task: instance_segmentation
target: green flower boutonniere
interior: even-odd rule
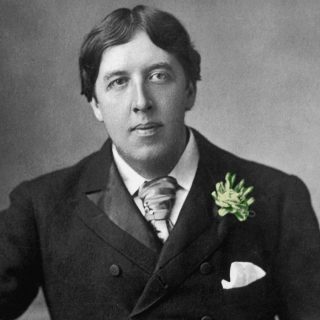
[[[234,214],[239,221],[245,221],[249,215],[249,206],[254,203],[254,197],[247,198],[250,192],[252,192],[253,188],[252,186],[248,187],[244,187],[244,180],[241,180],[235,187],[236,174],[232,174],[228,172],[225,177],[225,183],[219,181],[216,185],[216,190],[211,193],[214,199],[216,204],[220,207],[217,213],[221,216],[224,216],[229,213]]]

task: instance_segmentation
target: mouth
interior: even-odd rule
[[[139,125],[133,127],[131,130],[132,131],[136,133],[140,136],[151,136],[157,133],[159,129],[163,126],[161,123],[157,122],[146,122],[148,123],[144,123],[138,124]]]

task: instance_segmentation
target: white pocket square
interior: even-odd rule
[[[223,288],[226,289],[238,288],[241,287],[246,286],[255,281],[265,276],[267,274],[266,273],[263,269],[256,265],[250,262],[234,262],[231,264],[230,271],[230,282],[227,281],[223,279],[221,282]]]

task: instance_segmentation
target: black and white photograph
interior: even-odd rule
[[[0,0],[0,97],[0,320],[282,320],[320,320],[320,2],[316,0],[160,0]]]

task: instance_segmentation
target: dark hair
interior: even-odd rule
[[[118,9],[112,12],[108,15],[97,25],[92,30],[85,38],[80,51],[79,63],[81,83],[81,94],[85,95],[89,103],[94,96],[94,87],[98,74],[102,55],[105,50],[111,46],[123,44],[129,42],[137,30],[142,30],[146,32],[154,44],[164,50],[174,55],[181,64],[188,80],[196,87],[196,81],[200,80],[200,54],[195,50],[188,33],[179,20],[169,13],[153,8],[146,6],[140,5],[135,7],[131,10],[127,8]]]

